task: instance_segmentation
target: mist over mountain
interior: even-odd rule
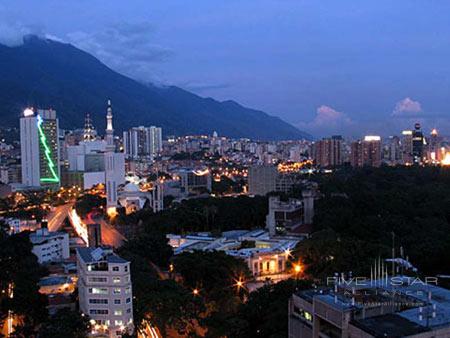
[[[214,99],[201,97],[175,86],[161,87],[153,85],[146,85],[113,71],[91,55],[69,44],[27,35],[22,45],[13,47],[0,45],[0,116],[3,126],[16,126],[21,113],[25,107],[52,108],[57,111],[61,128],[82,128],[85,114],[89,112],[97,129],[103,131],[106,123],[105,118],[106,101],[109,97],[113,102],[114,124],[116,133],[133,126],[143,125],[147,126],[152,125],[161,126],[165,135],[202,134],[210,134],[215,130],[221,135],[232,137],[246,137],[265,140],[298,139],[312,137],[278,118],[257,110],[246,108],[233,101],[220,102]]]

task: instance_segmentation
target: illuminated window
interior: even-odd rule
[[[113,283],[120,283],[121,280],[120,277],[113,277]]]
[[[114,310],[114,315],[117,316],[121,316],[122,314],[122,310]]]

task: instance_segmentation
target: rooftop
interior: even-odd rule
[[[91,263],[104,262],[113,263],[117,263],[121,264],[128,263],[127,261],[116,254],[110,249],[98,247],[98,248],[82,247],[84,248],[77,248],[77,252],[82,261],[87,264]]]

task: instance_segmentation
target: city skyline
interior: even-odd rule
[[[35,5],[22,1],[0,6],[0,16],[3,22],[0,37],[0,42],[10,45],[18,44],[24,34],[32,33],[71,43],[93,54],[112,68],[139,80],[165,85],[174,84],[204,96],[210,96],[220,100],[231,99],[280,117],[317,137],[335,134],[350,136],[378,133],[386,136],[421,121],[426,134],[434,127],[447,136],[450,131],[447,92],[450,84],[448,71],[444,61],[450,52],[444,37],[450,29],[445,17],[450,5],[440,2],[422,3],[407,1],[390,2],[382,1],[355,5],[348,1],[316,4],[311,1],[265,1],[260,2],[210,1],[198,1],[194,5],[175,1],[170,4],[159,1],[148,4],[142,2],[133,7],[117,2],[87,4],[83,1],[64,5],[49,0]],[[31,10],[37,15],[25,16],[27,10]],[[52,16],[51,26],[43,19]],[[73,13],[77,13],[77,20],[69,20]]]

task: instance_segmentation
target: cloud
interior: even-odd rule
[[[411,117],[420,115],[423,111],[420,102],[412,100],[411,98],[407,97],[402,100],[396,103],[395,107],[392,113],[392,116],[397,117]]]
[[[0,44],[2,44],[10,47],[14,47],[22,45],[24,36],[33,34],[41,37],[46,37],[43,33],[43,25],[25,25],[19,22],[10,22],[10,20],[3,20],[6,19],[2,16],[0,19]]]
[[[156,44],[152,43],[152,36],[154,29],[152,25],[145,22],[132,24],[128,23],[119,23],[106,27],[102,30],[91,33],[87,33],[83,31],[74,32],[67,35],[67,41],[79,48],[94,55],[111,68],[136,79],[144,81],[154,81],[158,82],[153,65],[165,61],[173,55],[173,51],[169,49]]]
[[[323,105],[317,108],[315,117],[312,121],[304,123],[300,123],[298,126],[316,135],[328,135],[332,133],[345,133],[350,128],[354,126],[354,121],[344,113],[336,110],[329,106]]]

